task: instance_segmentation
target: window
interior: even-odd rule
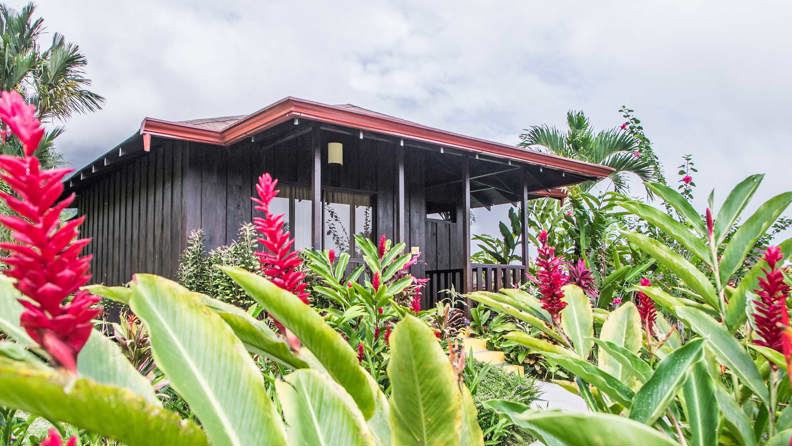
[[[270,212],[275,215],[284,215],[283,219],[286,230],[290,231],[295,241],[293,249],[298,250],[311,247],[311,202],[308,188],[303,186],[279,183],[278,188],[281,192],[270,202]]]
[[[361,235],[367,238],[372,238],[374,233],[373,210],[375,198],[373,194],[355,191],[325,190],[323,194],[323,225],[324,241],[323,248],[328,249],[333,249],[339,252],[350,252],[355,258],[360,255],[355,246],[354,235]]]
[[[427,202],[426,219],[441,221],[452,222],[456,222],[456,208],[454,203],[433,203]]]

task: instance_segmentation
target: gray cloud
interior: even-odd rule
[[[767,172],[766,181],[758,196],[764,198],[792,188],[789,114],[792,103],[792,36],[789,26],[792,4],[766,1],[577,2],[473,1],[440,2],[408,1],[277,2],[227,1],[116,2],[47,0],[38,4],[49,28],[80,44],[89,61],[88,73],[108,102],[103,111],[71,120],[59,144],[71,165],[80,166],[135,131],[144,116],[178,119],[248,113],[289,94],[331,103],[348,102],[431,125],[514,144],[522,128],[539,123],[563,124],[563,114],[570,108],[584,109],[599,128],[619,125],[618,107],[624,103],[636,108],[672,177],[682,154],[693,153],[700,166],[698,208],[711,187],[719,189],[722,198],[728,188],[749,173]]]

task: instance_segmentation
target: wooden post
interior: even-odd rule
[[[396,202],[396,219],[395,238],[397,243],[401,242],[408,243],[406,223],[406,194],[405,190],[406,186],[405,181],[405,148],[400,144],[397,148],[397,172],[396,179],[397,183]]]
[[[521,220],[522,256],[522,263],[525,268],[524,272],[528,272],[529,254],[528,231],[528,202],[529,198],[528,183],[528,177],[525,171],[523,171],[522,180],[521,212],[522,215]],[[525,280],[525,277],[521,277],[518,282],[519,283]]]
[[[471,254],[470,233],[471,188],[470,185],[470,173],[469,158],[465,157],[463,160],[462,171],[462,182],[463,216],[462,223],[463,241],[462,239],[464,267],[463,271],[464,293],[471,292],[473,287],[472,280],[472,275],[470,258]],[[470,306],[470,302],[468,302],[468,310]]]
[[[319,125],[314,124],[311,134],[311,144],[313,159],[311,181],[312,217],[312,222],[311,239],[313,249],[322,249],[322,204],[321,187],[322,183],[321,168],[321,131]]]

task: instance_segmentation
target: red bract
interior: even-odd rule
[[[759,278],[759,288],[755,290],[760,299],[755,302],[754,320],[756,324],[758,339],[753,340],[756,344],[772,348],[784,354],[785,335],[784,337],[785,328],[789,326],[789,317],[786,303],[790,288],[785,282],[781,269],[777,267],[779,262],[783,260],[783,254],[778,246],[771,246],[765,252],[764,259],[767,264],[767,268],[763,268],[764,276]]]
[[[274,215],[269,212],[269,205],[279,192],[276,188],[278,180],[272,178],[268,173],[264,173],[259,179],[256,188],[258,198],[251,199],[256,203],[255,209],[262,212],[263,217],[257,217],[253,219],[254,226],[259,235],[257,241],[264,249],[256,253],[263,274],[277,286],[292,293],[305,303],[308,304],[308,295],[306,291],[305,274],[299,270],[302,261],[297,252],[292,250],[294,242],[289,232],[284,229],[283,215]]]
[[[372,286],[376,292],[379,289],[380,285],[380,274],[379,272],[375,272],[372,278]]]
[[[708,232],[708,237],[712,238],[714,230],[714,223],[712,213],[711,211],[708,207],[706,210],[706,224]]]
[[[385,234],[382,234],[379,240],[378,245],[378,255],[380,259],[382,259],[387,249],[387,244],[388,240]]]
[[[69,438],[67,443],[62,442],[64,441],[59,432],[55,429],[50,429],[48,433],[48,437],[44,441],[40,443],[40,446],[77,446],[77,438],[73,436]]]
[[[649,335],[653,334],[653,330],[656,319],[656,308],[652,299],[644,293],[639,290],[636,294],[637,300],[636,305],[644,328]],[[640,286],[648,287],[652,285],[650,281],[646,278],[642,278],[640,281]]]
[[[386,330],[384,336],[385,343],[389,346],[389,341],[392,329],[390,325],[389,324],[386,328]]]
[[[569,272],[568,283],[575,284],[581,288],[590,299],[595,299],[599,296],[593,276],[586,266],[584,259],[579,259],[576,264],[569,264],[568,268]]]
[[[541,245],[538,250],[537,263],[537,272],[534,281],[539,288],[541,296],[541,302],[544,309],[549,312],[553,320],[556,324],[560,322],[560,313],[565,307],[567,303],[563,301],[564,293],[561,287],[567,283],[567,276],[562,267],[563,258],[555,256],[555,249],[549,246],[547,242],[548,237],[547,230],[542,230],[538,238]]]
[[[328,259],[330,263],[333,263],[335,261],[336,255],[334,250],[332,249],[331,248],[328,252]]]
[[[33,340],[43,347],[58,364],[71,371],[76,371],[76,357],[90,336],[93,327],[91,320],[100,314],[101,310],[93,307],[100,299],[78,289],[90,280],[89,272],[91,256],[81,256],[81,251],[91,240],[77,238],[84,216],[62,223],[61,213],[74,201],[74,194],[57,203],[64,189],[61,180],[71,171],[67,169],[42,170],[38,158],[33,155],[43,135],[44,131],[35,115],[35,108],[25,103],[17,92],[3,92],[0,96],[0,117],[22,143],[25,156],[0,156],[0,178],[12,188],[15,194],[0,193],[0,197],[18,216],[1,216],[0,222],[11,230],[15,243],[1,243],[0,247],[10,254],[1,260],[9,267],[4,274],[17,280],[15,286],[25,296],[19,301],[25,308],[19,322]],[[73,294],[73,299],[66,301]]]
[[[362,362],[364,358],[364,346],[362,342],[358,344],[357,348],[358,360]]]
[[[414,278],[413,283],[413,293],[411,303],[411,308],[414,313],[419,313],[422,309],[421,299],[422,297],[422,291],[430,279],[428,278]]]

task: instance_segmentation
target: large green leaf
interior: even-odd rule
[[[687,307],[679,307],[676,315],[687,324],[697,334],[708,341],[708,348],[714,352],[719,361],[728,366],[730,370],[738,376],[766,405],[769,401],[767,390],[756,367],[748,354],[725,327],[725,326],[699,310]]]
[[[724,202],[719,211],[714,223],[714,237],[717,245],[723,242],[728,233],[731,226],[735,223],[761,183],[764,177],[764,174],[756,174],[748,177],[733,188]]]
[[[737,330],[746,320],[747,316],[746,311],[746,307],[748,300],[748,294],[758,288],[758,279],[763,273],[762,269],[767,267],[766,262],[761,258],[744,276],[737,287],[731,294],[727,303],[726,320],[729,329],[733,332]],[[782,263],[792,255],[792,237],[781,243],[779,246],[783,254]]]
[[[687,418],[691,433],[690,446],[717,446],[719,418],[719,409],[715,394],[715,385],[703,362],[699,361],[692,367],[692,373],[687,378],[683,387],[683,392],[687,414]]]
[[[650,425],[663,415],[667,408],[686,379],[693,364],[701,358],[703,353],[703,339],[698,339],[688,343],[676,350],[660,362],[654,373],[636,394],[631,407],[629,418]]]
[[[371,375],[367,374],[367,378],[372,388],[376,389],[375,398],[375,408],[374,415],[367,420],[369,431],[375,438],[375,443],[379,446],[391,446],[392,434],[390,423],[390,404],[385,394],[379,387],[377,383]]]
[[[642,234],[632,232],[628,232],[624,234],[629,241],[637,246],[643,251],[654,258],[658,263],[676,275],[693,291],[704,299],[704,301],[714,308],[720,308],[716,291],[712,284],[706,276],[687,260],[660,242]]]
[[[633,302],[627,302],[609,314],[600,332],[600,340],[612,343],[627,350],[632,353],[637,353],[642,345],[642,337],[640,316]],[[625,370],[623,361],[613,356],[606,350],[600,350],[598,360],[599,367],[616,378],[622,380],[631,373],[629,368]]]
[[[756,440],[751,422],[743,409],[725,389],[720,384],[716,384],[715,389],[715,396],[718,407],[723,417],[725,424],[735,437],[739,440],[741,445],[746,446],[755,446]]]
[[[700,235],[693,232],[686,226],[678,222],[668,214],[655,207],[635,201],[624,201],[621,206],[642,218],[652,225],[658,228],[684,246],[687,250],[706,263],[711,264],[711,257],[707,248],[702,240]]]
[[[425,324],[411,315],[396,325],[390,338],[391,356],[387,371],[391,382],[392,390],[390,413],[392,433],[392,445],[458,445],[462,425],[461,394],[457,386],[456,376],[447,357],[438,343],[432,330]]]
[[[154,275],[138,274],[133,280],[130,308],[144,323],[150,333],[152,352],[156,362],[179,394],[183,397],[202,424],[211,442],[215,444],[242,446],[258,444],[281,444],[286,442],[279,418],[267,395],[261,373],[239,339],[221,318],[203,304],[198,296],[176,283]]]
[[[648,446],[669,446],[678,445],[675,441],[646,425],[620,416],[601,413],[569,413],[553,411],[543,411],[521,410],[524,406],[506,401],[493,400],[485,403],[488,408],[507,415],[515,424],[530,431],[549,445],[560,445],[575,446],[579,445],[594,446],[633,445]]]
[[[550,324],[552,321],[552,317],[542,306],[541,302],[534,296],[518,288],[503,288],[496,294],[506,297],[501,298],[506,303],[508,303],[517,308],[531,313]]]
[[[623,382],[625,378],[635,375],[641,383],[646,382],[651,376],[653,372],[651,366],[633,352],[625,348],[608,341],[604,341],[600,339],[594,339],[595,343],[600,346],[599,355],[607,354],[610,361],[614,361],[618,363],[621,368],[620,378]],[[599,367],[607,371],[603,366]],[[619,377],[611,373],[614,377]]]
[[[293,446],[374,445],[374,440],[368,429],[366,422],[353,400],[345,390],[327,376],[314,370],[297,370],[286,377],[285,382],[279,380],[276,384],[278,394],[287,428],[287,444]]]
[[[0,359],[0,406],[13,408],[54,421],[64,422],[120,441],[130,446],[148,446],[155,444],[174,446],[199,446],[208,444],[206,437],[199,427],[191,421],[179,419],[178,415],[159,406],[149,404],[146,400],[126,389],[96,383],[88,379],[76,379],[72,376],[59,371],[48,371],[24,368],[21,364]]]
[[[768,440],[765,446],[787,446],[792,443],[792,428],[788,428],[778,433]]]
[[[688,199],[683,196],[677,191],[666,185],[658,183],[646,183],[647,188],[662,198],[667,203],[677,210],[681,216],[685,217],[690,225],[696,229],[700,233],[702,237],[706,235],[706,229],[701,215],[697,212]]]
[[[629,407],[633,399],[634,395],[633,391],[625,384],[587,361],[574,357],[545,353],[545,359],[563,368],[574,375],[597,387],[600,392],[607,395],[613,400],[621,404],[626,407]]]
[[[593,346],[593,317],[591,303],[581,288],[575,285],[567,285],[563,287],[564,299],[567,305],[561,312],[561,325],[565,333],[571,340],[576,352],[583,358],[587,358]]]
[[[533,327],[559,342],[565,343],[564,338],[548,327],[544,321],[529,313],[516,308],[506,303],[500,302],[491,298],[495,293],[473,292],[465,296],[488,307],[498,312],[507,314],[529,324]]]
[[[577,356],[577,353],[553,343],[533,337],[521,331],[515,331],[506,334],[504,338],[529,348],[529,352],[536,353],[550,353],[569,356]]]
[[[357,355],[343,338],[325,322],[319,314],[309,306],[304,304],[292,294],[279,288],[264,278],[239,268],[223,267],[222,269],[275,318],[300,339],[304,346],[312,352],[328,372],[354,399],[366,419],[371,417],[375,409],[375,397],[374,390],[366,378],[366,372],[360,367]]]
[[[726,284],[744,261],[747,254],[751,251],[758,240],[784,211],[792,201],[792,192],[785,192],[770,199],[760,206],[740,227],[731,238],[721,257],[720,264],[720,275],[721,283]]]
[[[460,389],[462,393],[462,419],[460,437],[460,446],[483,446],[484,442],[483,433],[479,425],[477,412],[472,395],[466,386],[462,385]]]
[[[83,377],[89,378],[98,383],[127,388],[145,399],[150,403],[156,405],[160,404],[148,380],[141,375],[129,362],[114,342],[107,338],[98,330],[94,329],[85,345],[79,354],[77,363],[78,371]],[[0,279],[0,332],[4,332],[11,338],[23,345],[33,349],[38,349],[37,345],[19,325],[20,316],[23,310],[22,306],[17,300],[20,294],[13,286],[10,279],[4,277]]]

